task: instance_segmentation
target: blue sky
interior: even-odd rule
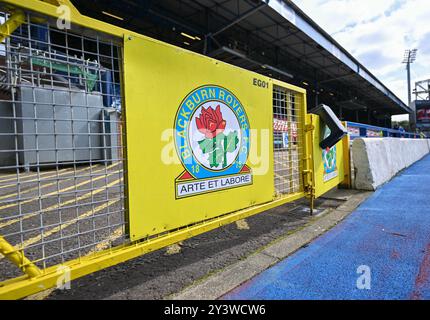
[[[365,66],[402,100],[407,103],[407,94],[405,65],[401,64],[405,49],[418,48],[417,60],[412,67],[412,85],[417,81],[430,78],[430,0],[293,0],[297,5]]]

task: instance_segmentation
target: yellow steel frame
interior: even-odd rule
[[[12,9],[20,8],[54,18],[59,18],[61,14],[58,10],[58,6],[54,3],[56,2],[60,5],[64,5],[70,8],[71,12],[71,23],[84,27],[85,27],[114,36],[122,38],[126,35],[140,35],[127,30],[80,14],[78,10],[73,5],[70,0],[58,0],[49,2],[40,0],[1,0],[1,2],[11,5]]]
[[[14,12],[7,21],[0,26],[0,42],[3,42],[5,38],[9,37],[25,20],[25,16],[23,12],[19,10],[15,12]]]
[[[312,130],[310,130],[310,136],[308,140],[311,144],[311,147],[313,159],[312,189],[311,193],[312,197],[319,197],[341,184],[348,184],[349,176],[347,169],[349,166],[349,156],[345,157],[350,152],[344,148],[349,149],[348,136],[344,137],[341,141],[336,144],[337,152],[336,151],[337,172],[336,176],[324,182],[324,164],[322,158],[323,151],[318,145],[323,138],[321,135],[321,130],[323,123],[319,121],[319,116],[313,114],[308,116],[311,118]]]
[[[305,187],[305,191],[310,201],[310,210],[312,215],[314,207],[315,191],[315,183],[314,164],[314,160],[313,145],[315,125],[314,124],[312,115],[306,114],[305,117],[305,126],[304,130],[305,138],[305,151],[304,153],[305,169],[303,172],[303,178]]]
[[[38,276],[42,274],[39,268],[32,263],[22,252],[18,251],[11,245],[0,235],[0,253],[2,254],[19,268],[30,277],[34,277]]]
[[[306,111],[306,90],[272,79],[273,83],[295,91],[302,95],[302,117],[304,141],[303,175],[304,191],[279,198],[267,203],[254,206],[172,231],[168,233],[146,240],[131,242],[67,262],[61,266],[68,267],[71,273],[69,278],[73,280],[100,270],[126,261],[147,253],[212,230],[235,221],[249,217],[278,206],[308,196],[313,200],[315,192],[314,183],[312,149],[313,121]],[[40,270],[20,253],[7,243],[4,239],[0,236],[0,251],[7,254],[12,252],[14,256],[8,255],[9,259],[22,269],[26,275],[0,283],[0,299],[19,299],[56,286],[58,277],[58,269],[59,265],[48,268],[44,270]],[[142,37],[142,36],[124,29],[81,15],[68,0],[43,1],[39,0],[2,0],[2,2],[8,4],[13,11],[19,8],[53,18],[60,17],[57,11],[58,5],[64,4],[71,8],[71,23],[75,24],[118,37],[122,39],[135,36]],[[8,28],[10,33],[13,28]],[[273,160],[273,153],[270,158]]]
[[[126,261],[184,240],[234,222],[257,214],[270,209],[301,198],[306,194],[303,193],[297,193],[269,203],[253,207],[207,221],[201,223],[196,225],[183,228],[163,236],[158,237],[145,241],[140,241],[123,245],[74,260],[68,262],[63,265],[70,268],[70,279],[73,280],[103,269]],[[32,278],[24,276],[4,282],[0,284],[0,300],[9,299],[19,299],[30,295],[56,286],[58,277],[58,266],[53,266],[43,271],[42,275]]]
[[[352,170],[351,166],[351,162],[350,145],[351,141],[349,135],[346,135],[343,139],[342,141],[343,145],[343,153],[344,167],[344,171],[345,175],[344,180],[341,184],[341,187],[346,188],[351,188],[352,186],[352,179],[351,174]],[[347,122],[343,122],[344,127],[346,128],[347,126]]]
[[[126,107],[126,124],[129,135],[127,135],[127,160],[128,172],[134,173],[128,177],[129,233],[131,240],[136,240],[221,215],[227,212],[233,212],[247,207],[272,201],[275,194],[273,180],[274,173],[273,169],[274,157],[271,147],[264,160],[267,164],[267,174],[254,175],[252,185],[240,188],[232,188],[228,192],[202,193],[198,197],[176,200],[174,188],[167,188],[184,169],[182,163],[166,165],[160,160],[160,155],[166,143],[157,138],[172,125],[177,110],[177,106],[187,93],[204,84],[214,83],[218,86],[231,90],[244,105],[252,130],[270,130],[267,146],[273,147],[273,80],[249,71],[181,49],[144,38],[127,37],[124,46],[124,68]],[[305,99],[305,90],[276,80],[277,85],[289,90],[299,97],[301,114],[299,124],[303,124],[305,111],[302,104]],[[255,78],[262,79],[269,84],[269,89],[262,89],[252,84]],[[262,149],[262,144],[254,143],[250,148],[252,153],[259,154]],[[168,88],[169,95],[161,95],[159,91],[152,88]],[[147,134],[135,134],[142,129],[142,123],[146,123]],[[154,107],[142,108],[142,105],[151,106],[162,105],[164,113],[160,113],[159,109]],[[156,179],[146,179],[154,172],[158,172]],[[250,161],[246,163],[254,170],[253,165]],[[258,109],[254,106],[265,106]],[[142,166],[142,158],[146,162]]]

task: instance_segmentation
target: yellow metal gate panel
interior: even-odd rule
[[[344,159],[344,151],[345,145],[343,139],[330,149],[323,150],[319,145],[321,141],[325,138],[324,133],[326,133],[326,126],[317,115],[310,115],[312,126],[314,126],[314,130],[312,132],[312,146],[313,154],[314,176],[314,181],[315,197],[317,198],[334,188],[345,181],[345,177],[346,175],[344,161],[348,161],[350,159]]]
[[[134,240],[160,233],[273,200],[274,194],[273,177],[272,122],[272,84],[269,78],[144,37],[130,37],[125,40],[124,50],[127,142],[130,238]],[[222,137],[218,145],[217,138]]]

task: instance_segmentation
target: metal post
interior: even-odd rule
[[[412,101],[411,96],[411,84],[410,67],[410,62],[408,62],[406,67],[407,71],[407,75],[408,91],[408,106],[410,106]]]

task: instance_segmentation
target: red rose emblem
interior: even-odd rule
[[[214,138],[225,130],[226,126],[226,122],[223,118],[220,108],[219,104],[214,111],[211,106],[206,109],[204,107],[201,112],[200,117],[196,117],[196,124],[199,131],[204,134],[206,138],[210,139]]]

